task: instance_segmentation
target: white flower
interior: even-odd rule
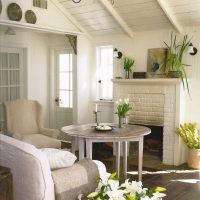
[[[117,180],[108,180],[108,184],[110,185],[111,189],[112,190],[117,189],[119,186],[119,181]]]
[[[124,100],[124,101],[127,105],[129,102],[129,98],[125,99]]]
[[[129,182],[128,179],[120,186],[127,188],[126,189],[127,192],[131,192],[131,193],[135,194],[136,191],[140,192],[144,191],[142,189],[142,182],[141,181],[137,182],[135,181]]]
[[[109,200],[127,200],[123,197],[124,191],[123,190],[119,190],[115,189],[112,191],[108,191],[105,193],[109,196]]]
[[[157,192],[155,193],[153,193],[153,198],[152,196],[151,200],[158,200],[163,199],[161,198],[166,196],[166,194]]]

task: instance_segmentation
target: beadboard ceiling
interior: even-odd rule
[[[115,34],[125,33],[131,36],[134,32],[151,30],[166,29],[173,28],[180,33],[184,28],[186,26],[200,26],[200,0],[114,0],[114,5],[111,4],[109,0],[83,0],[79,3],[74,3],[70,0],[58,0],[61,5],[65,8],[80,25],[86,32],[92,36],[98,35]]]

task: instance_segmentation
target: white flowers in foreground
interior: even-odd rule
[[[87,199],[92,200],[161,200],[163,196],[167,196],[165,194],[160,192],[166,191],[165,190],[167,189],[160,187],[154,187],[149,189],[145,188],[142,188],[142,182],[131,181],[131,182],[127,179],[125,182],[120,185],[119,184],[119,180],[116,175],[116,173],[112,173],[114,174],[108,174],[108,176],[103,181],[100,177],[98,180],[99,185],[98,186],[95,192],[90,193],[87,197]]]

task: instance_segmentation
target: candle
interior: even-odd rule
[[[95,112],[97,112],[97,108],[99,108],[97,106],[99,105],[95,104]]]

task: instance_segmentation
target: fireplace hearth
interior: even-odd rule
[[[143,125],[151,129],[151,134],[148,135],[144,137],[144,151],[148,151],[149,153],[153,152],[151,153],[157,153],[160,158],[162,159],[163,151],[163,127],[161,126],[145,125]]]

